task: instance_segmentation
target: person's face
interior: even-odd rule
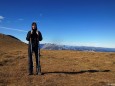
[[[32,29],[36,29],[36,26],[34,25],[32,25]]]

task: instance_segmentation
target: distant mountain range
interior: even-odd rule
[[[74,46],[64,45],[60,45],[48,43],[44,43],[46,44],[40,44],[40,48],[42,49],[51,50],[71,50],[84,51],[97,52],[115,52],[115,48],[107,48],[99,47],[95,47],[81,46]]]
[[[115,48],[109,48],[95,47],[81,46],[76,46],[62,45],[53,44],[49,43],[44,43],[46,44],[40,44],[40,48],[42,49],[51,50],[71,50],[82,51],[97,52],[115,52]],[[11,35],[7,35],[0,33],[0,37],[1,43],[0,41],[0,46],[4,46],[3,48],[5,49],[6,47],[7,49],[12,47],[12,46],[16,48],[16,47],[19,48],[24,47],[25,46],[26,48],[26,44],[19,39]],[[9,46],[5,47],[7,45],[8,45],[10,46],[8,47]]]

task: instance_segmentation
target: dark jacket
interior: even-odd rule
[[[32,41],[32,46],[35,47],[37,47],[39,43],[39,41],[42,41],[43,37],[42,39],[42,35],[40,31],[38,31],[38,35],[39,34],[38,36],[36,33],[31,34],[31,32],[30,30],[27,34],[26,40],[29,41],[30,44],[30,37]]]

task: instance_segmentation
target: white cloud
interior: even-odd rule
[[[3,20],[5,18],[2,16],[0,16],[0,20]]]
[[[17,31],[20,32],[27,32],[27,31],[19,29],[17,29],[6,27],[1,27],[0,25],[0,28],[4,29]]]
[[[4,18],[3,16],[0,16],[0,21],[1,23]]]

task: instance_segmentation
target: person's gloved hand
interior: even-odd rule
[[[33,30],[31,30],[31,36],[33,34]]]
[[[38,29],[36,32],[37,36],[38,34]]]

